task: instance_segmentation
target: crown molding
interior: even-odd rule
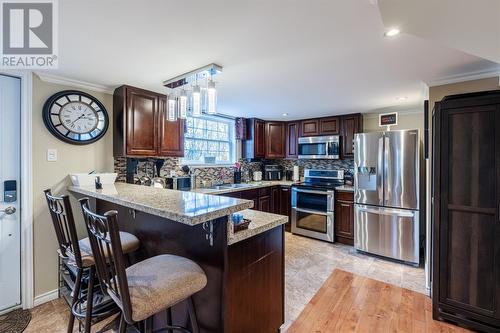
[[[429,87],[431,87],[443,85],[463,82],[467,81],[497,77],[499,78],[499,86],[500,84],[500,66],[496,68],[488,70],[465,73],[454,75],[446,76],[433,80],[426,82]]]
[[[78,80],[50,74],[43,72],[34,72],[42,81],[57,84],[69,86],[76,88],[84,89],[102,93],[113,94],[114,88],[109,86],[92,83]]]

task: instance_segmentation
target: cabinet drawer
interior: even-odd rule
[[[267,187],[259,189],[259,196],[267,196],[271,195],[271,187]]]
[[[335,198],[336,200],[340,200],[352,202],[354,201],[354,194],[353,192],[337,191],[335,193]]]
[[[247,190],[239,192],[241,193],[241,198],[244,199],[251,200],[255,199],[259,197],[259,190],[257,189],[250,189],[252,190]]]

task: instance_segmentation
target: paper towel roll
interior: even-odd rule
[[[300,179],[299,171],[299,167],[298,166],[294,166],[293,169],[293,181],[299,181]]]

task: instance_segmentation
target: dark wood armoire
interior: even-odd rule
[[[500,91],[494,91],[448,96],[436,104],[433,116],[433,241],[432,291],[434,319],[445,320],[483,332],[500,332]]]

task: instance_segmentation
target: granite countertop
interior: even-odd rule
[[[290,181],[286,181],[282,180],[280,181],[261,181],[257,182],[241,183],[244,184],[248,184],[253,186],[240,187],[232,188],[226,188],[222,189],[222,188],[217,189],[211,188],[199,188],[191,190],[191,192],[201,193],[208,194],[222,194],[242,191],[260,188],[275,186],[290,186],[296,182]]]
[[[239,231],[235,233],[233,230],[233,226],[232,222],[230,218],[228,220],[228,230],[227,234],[228,240],[228,245],[234,244],[259,234],[284,224],[288,222],[288,216],[280,215],[269,213],[248,209],[241,212],[244,218],[251,220],[248,229]]]
[[[350,192],[354,192],[354,186],[350,185],[341,185],[343,186],[339,186],[335,187],[335,190],[339,191]]]
[[[94,186],[82,187],[77,187],[71,186],[67,189],[71,192],[107,201],[150,214],[166,218],[171,220],[189,225],[195,225],[253,207],[253,201],[193,192],[187,192],[149,187],[124,183],[116,183],[113,185],[104,185],[103,190],[96,190]]]

